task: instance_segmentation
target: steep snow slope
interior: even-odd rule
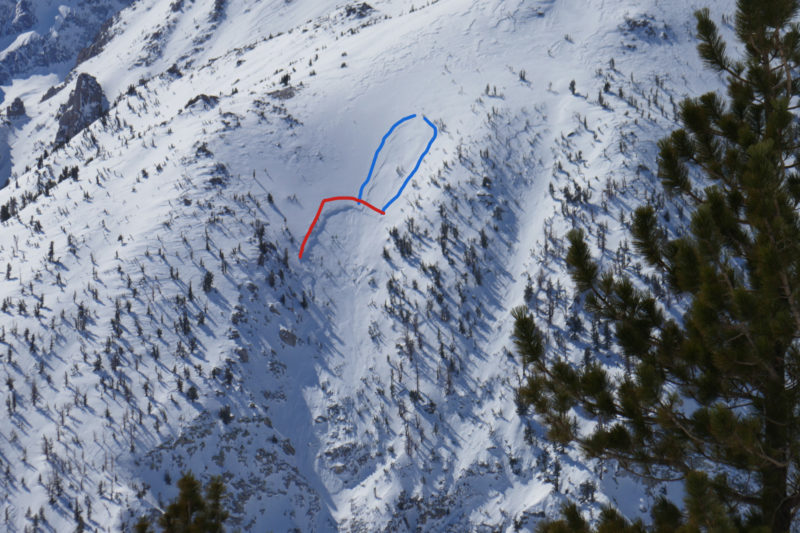
[[[80,521],[102,532],[126,528],[138,514],[155,514],[176,492],[174,482],[186,468],[203,477],[223,472],[231,494],[231,526],[246,531],[511,530],[533,528],[539,517],[554,514],[567,496],[580,499],[589,514],[611,498],[631,517],[646,511],[656,487],[640,487],[606,465],[585,462],[577,452],[550,446],[532,417],[518,415],[512,390],[520,378],[520,365],[509,351],[509,309],[527,299],[544,323],[550,316],[553,349],[579,361],[591,340],[591,325],[567,327],[573,292],[557,257],[564,247],[560,238],[570,226],[589,227],[608,264],[638,272],[627,253],[622,215],[641,201],[664,202],[654,191],[655,142],[672,123],[673,101],[719,85],[696,60],[690,12],[707,3],[445,0],[415,6],[409,1],[375,1],[370,7],[333,1],[140,0],[121,12],[96,51],[70,74],[65,88],[42,102],[45,89],[65,78],[63,72],[18,78],[2,86],[6,99],[23,98],[29,119],[6,126],[14,181],[0,192],[0,206],[17,215],[2,223],[0,246],[1,333],[6,415],[0,422],[1,485],[6,528],[68,530]],[[349,203],[326,207],[301,262],[296,252],[322,197],[357,194],[381,137],[396,120],[413,112],[420,117],[401,126],[381,153],[365,198],[380,204],[396,191],[431,135],[421,116],[434,120],[440,134],[414,179],[384,217]],[[55,151],[56,113],[69,96],[79,71],[95,76],[110,103],[109,113]],[[731,2],[711,2],[716,12],[731,11]],[[211,290],[201,288],[207,271],[214,275]]]

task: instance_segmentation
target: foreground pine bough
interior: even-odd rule
[[[581,366],[545,357],[545,339],[524,307],[515,309],[514,341],[528,375],[518,392],[521,405],[532,406],[545,422],[551,438],[561,443],[578,443],[589,456],[616,460],[625,470],[655,482],[685,480],[685,511],[662,499],[652,511],[656,531],[695,530],[711,527],[718,531],[788,531],[800,501],[800,482],[797,472],[800,444],[798,438],[800,395],[800,356],[796,340],[800,334],[800,175],[797,171],[800,134],[795,115],[800,102],[800,80],[794,78],[800,65],[800,28],[793,21],[800,6],[792,0],[764,2],[738,1],[734,27],[746,53],[741,60],[732,60],[707,9],[696,13],[700,55],[711,68],[727,77],[728,97],[712,93],[682,102],[679,115],[683,126],[660,143],[659,175],[666,191],[694,210],[684,234],[666,235],[658,213],[652,206],[637,208],[631,229],[636,249],[665,280],[672,293],[688,302],[682,323],[666,317],[655,294],[639,288],[626,276],[599,269],[580,229],[570,231],[567,260],[574,283],[591,315],[615,325],[616,343],[627,361],[621,378],[613,377],[595,360]],[[541,526],[543,531],[589,531],[574,505],[569,507],[563,520]],[[600,518],[601,530],[644,530],[642,523],[631,526],[610,509]],[[591,432],[579,432],[571,409],[583,408],[600,422]]]

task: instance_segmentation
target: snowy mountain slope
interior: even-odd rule
[[[104,37],[109,35],[113,15],[131,2],[124,0],[96,0],[89,2],[64,2],[17,0],[3,0],[0,4],[0,85],[11,85],[0,115],[5,115],[7,106],[17,97],[24,96],[26,100],[35,94],[37,100],[48,94],[40,90],[43,84],[58,85],[53,81],[63,79],[75,64],[84,60],[90,50],[97,51],[101,49]],[[7,137],[14,129],[0,119],[0,185],[5,185],[11,173],[13,152]],[[5,96],[0,89],[0,101]]]
[[[655,2],[557,2],[445,0],[414,7],[411,2],[373,2],[370,8],[338,2],[140,0],[121,12],[103,45],[72,72],[22,74],[3,86],[5,105],[20,95],[29,119],[6,126],[14,180],[0,192],[0,205],[16,215],[3,222],[0,243],[2,317],[4,418],[0,421],[4,523],[9,530],[74,528],[78,517],[94,530],[124,530],[138,514],[153,513],[175,494],[174,481],[187,467],[202,477],[223,472],[232,496],[231,526],[246,531],[531,530],[538,517],[555,513],[566,495],[580,498],[589,513],[611,498],[630,516],[646,511],[648,496],[623,476],[548,444],[534,421],[518,415],[513,394],[521,369],[509,351],[509,309],[526,297],[543,321],[551,315],[553,347],[579,359],[590,342],[590,327],[568,329],[572,288],[552,252],[564,249],[559,237],[573,224],[588,227],[609,264],[636,270],[626,257],[619,214],[641,201],[662,201],[653,195],[654,143],[671,123],[672,101],[719,85],[695,57],[690,6]],[[396,120],[413,112],[419,115],[388,140],[364,197],[382,203],[396,191],[431,135],[421,116],[434,120],[440,133],[418,173],[384,217],[356,205],[328,205],[300,261],[298,247],[322,197],[357,194],[381,137]],[[55,151],[56,115],[81,71],[96,77],[110,104],[109,113]],[[67,87],[43,102],[44,91],[66,78]],[[214,275],[209,292],[202,288],[207,271]],[[716,2],[715,12],[730,11],[730,3]]]

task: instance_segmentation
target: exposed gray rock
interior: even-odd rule
[[[188,108],[198,103],[198,102],[202,103],[203,107],[208,108],[215,107],[219,100],[219,97],[214,95],[210,96],[205,94],[200,94],[193,97],[185,104],[184,109]]]
[[[45,101],[51,98],[60,92],[66,85],[66,81],[56,86],[49,87],[45,93],[41,98],[40,103]]]
[[[207,464],[208,474],[221,474],[225,476],[230,516],[225,525],[233,531],[265,531],[253,525],[262,517],[252,511],[253,506],[260,506],[269,510],[287,508],[298,527],[289,531],[337,531],[337,527],[319,490],[318,481],[307,478],[302,469],[302,453],[298,454],[294,444],[274,430],[272,421],[267,416],[237,417],[221,429],[212,413],[204,411],[181,431],[180,436],[166,440],[148,452],[137,465],[141,476],[147,478],[162,477],[166,471],[176,476],[191,464]],[[166,496],[159,491],[154,490],[156,498]],[[157,519],[157,513],[151,512],[151,518]]]
[[[11,104],[6,110],[6,115],[10,118],[19,118],[24,116],[26,112],[25,109],[24,104],[21,99],[17,96]]]
[[[113,36],[112,28],[117,16],[115,15],[104,22],[90,44],[86,47],[80,50],[76,59],[76,66],[100,53]]]
[[[225,10],[226,4],[226,0],[215,0],[212,11],[209,19],[213,22],[217,22],[223,18]]]
[[[13,77],[22,77],[35,71],[59,63],[70,63],[75,61],[81,50],[87,48],[81,55],[82,61],[98,52],[109,38],[112,24],[109,20],[133,0],[88,0],[65,2],[64,9],[49,12],[48,17],[37,20],[37,16],[44,16],[37,0],[0,0],[0,34],[6,46],[14,42],[14,46],[4,49],[0,48],[0,84],[7,84]],[[13,39],[27,33],[19,42]]]
[[[349,5],[345,7],[345,15],[349,17],[359,18],[363,18],[369,15],[374,9],[370,5],[365,2],[361,2],[360,4]]]
[[[35,25],[37,21],[30,0],[18,0],[15,7],[14,17],[11,23],[11,30],[14,32],[22,32],[27,31]]]
[[[269,92],[268,95],[272,97],[277,99],[284,100],[289,99],[295,96],[296,92],[295,88],[291,86],[285,88]]]
[[[0,0],[0,36],[3,36],[11,32],[10,25],[10,21],[13,19],[15,10],[15,3],[10,0]]]
[[[82,72],[78,77],[75,86],[67,101],[59,110],[57,116],[59,127],[55,141],[56,145],[64,144],[87,126],[102,116],[108,108],[108,103],[100,85],[94,77]]]
[[[297,342],[297,337],[295,333],[289,330],[282,327],[279,332],[279,336],[282,341],[291,346],[295,346]]]

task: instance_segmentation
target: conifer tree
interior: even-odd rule
[[[210,271],[206,271],[203,281],[202,286],[203,289],[206,293],[212,290],[213,284],[214,275]]]
[[[198,531],[195,526],[205,511],[205,502],[202,496],[200,483],[191,472],[186,472],[178,481],[179,494],[177,499],[169,505],[159,519],[159,524],[163,529],[164,533],[186,533]]]
[[[148,520],[144,517],[141,517],[134,526],[134,533],[153,533],[153,531]]]
[[[200,483],[191,472],[187,472],[176,482],[179,489],[178,496],[167,508],[159,518],[158,523],[164,533],[224,533],[223,523],[228,519],[229,515],[223,504],[226,494],[224,482],[221,476],[213,476],[206,485],[204,498]],[[133,527],[137,533],[153,533],[149,520],[142,516]]]
[[[225,496],[225,488],[223,480],[221,476],[213,476],[206,485],[205,493],[206,505],[204,516],[204,531],[211,533],[221,533],[224,531],[223,526],[223,522],[228,518],[229,514],[225,509],[222,502]]]
[[[800,415],[800,228],[800,128],[795,112],[800,108],[800,27],[791,21],[798,15],[798,0],[738,0],[734,30],[743,47],[743,58],[732,60],[707,9],[696,13],[700,55],[706,64],[726,78],[727,96],[711,93],[681,103],[679,116],[682,127],[660,142],[658,174],[666,191],[689,205],[692,220],[673,237],[659,227],[664,215],[651,206],[637,208],[631,227],[636,249],[663,278],[669,290],[686,304],[682,321],[668,317],[652,292],[635,284],[632,278],[600,269],[581,230],[570,230],[567,262],[573,280],[591,316],[614,325],[615,342],[630,370],[612,374],[595,359],[586,366],[546,355],[545,338],[525,308],[514,309],[514,340],[526,371],[526,380],[518,391],[520,405],[533,407],[548,428],[550,438],[561,443],[578,443],[589,456],[615,460],[624,469],[646,479],[684,481],[686,489],[683,510],[661,498],[652,511],[655,531],[788,531],[800,503],[798,419]],[[543,531],[589,531],[574,507],[568,507],[562,520],[541,526]],[[641,525],[625,524],[616,513],[608,509],[600,520],[599,531],[641,531]],[[571,409],[580,408],[599,422],[592,429],[579,430]]]

